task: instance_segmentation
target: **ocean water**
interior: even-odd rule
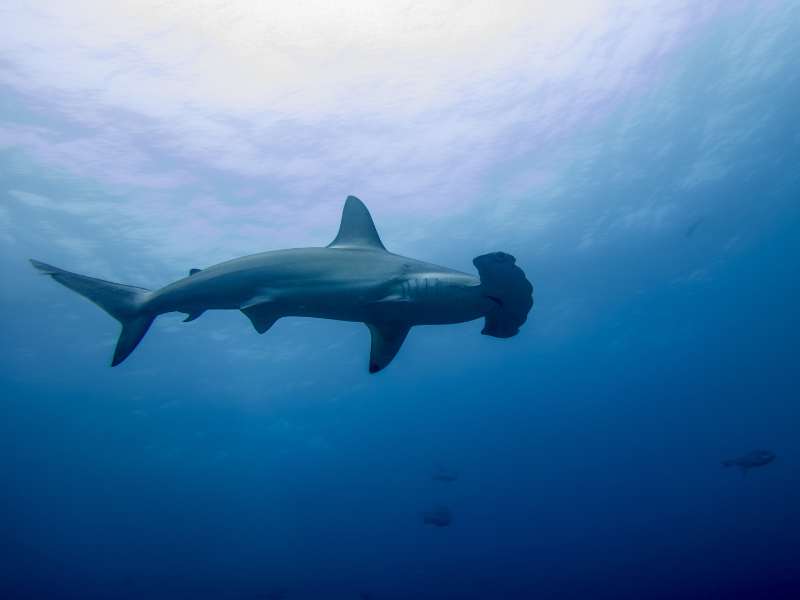
[[[102,599],[495,599],[800,598],[800,312],[800,5],[790,1],[652,2],[487,3],[254,5],[243,3],[7,3],[0,13],[0,598]],[[29,257],[95,277],[156,289],[197,269],[248,253],[330,243],[348,193],[364,200],[389,251],[474,273],[472,258],[492,250],[511,253],[534,286],[535,305],[519,334],[507,340],[481,336],[482,322],[414,328],[393,363],[379,374],[368,374],[369,331],[361,324],[286,317],[260,337],[238,311],[211,311],[189,324],[178,314],[161,315],[136,351],[120,366],[109,368],[119,325],[96,306],[31,269]],[[720,462],[760,448],[773,451],[777,460],[744,475]],[[453,515],[448,527],[426,525],[422,515],[440,506]],[[435,479],[441,468],[454,473],[453,482]]]

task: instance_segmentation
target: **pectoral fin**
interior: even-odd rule
[[[256,304],[248,304],[240,309],[250,320],[257,333],[262,334],[269,330],[274,323],[282,316],[277,310],[273,303],[268,301]]]
[[[410,329],[410,325],[402,323],[384,323],[376,324],[366,323],[371,333],[371,350],[369,368],[369,373],[375,373],[386,367],[393,359],[399,350]]]

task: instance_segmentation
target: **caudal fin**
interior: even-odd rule
[[[147,289],[110,282],[73,273],[36,260],[31,259],[32,265],[42,273],[49,276],[66,287],[87,298],[120,322],[122,326],[112,361],[112,367],[120,364],[135,348],[147,332],[156,315],[146,312],[146,302],[151,292]]]

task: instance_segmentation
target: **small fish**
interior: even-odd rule
[[[436,527],[446,527],[450,525],[452,520],[452,516],[451,512],[447,507],[439,506],[440,507],[435,507],[430,511],[422,513],[423,523],[435,526]]]
[[[458,480],[459,476],[458,472],[453,470],[448,469],[440,466],[438,466],[432,475],[432,479],[436,481],[443,482],[452,482]]]
[[[705,220],[701,217],[693,221],[688,227],[685,232],[685,238],[691,238],[703,222]]]
[[[749,469],[764,466],[772,462],[777,457],[774,453],[768,450],[755,450],[742,456],[735,458],[722,461],[723,467],[737,466],[744,475]]]

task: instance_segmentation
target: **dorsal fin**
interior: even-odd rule
[[[196,268],[192,268],[191,270],[190,268],[189,274],[190,276],[195,274],[201,271],[201,269]]]
[[[354,196],[348,196],[343,209],[341,222],[338,234],[334,240],[328,247],[333,248],[357,248],[386,250],[381,241],[369,212],[364,203]]]

